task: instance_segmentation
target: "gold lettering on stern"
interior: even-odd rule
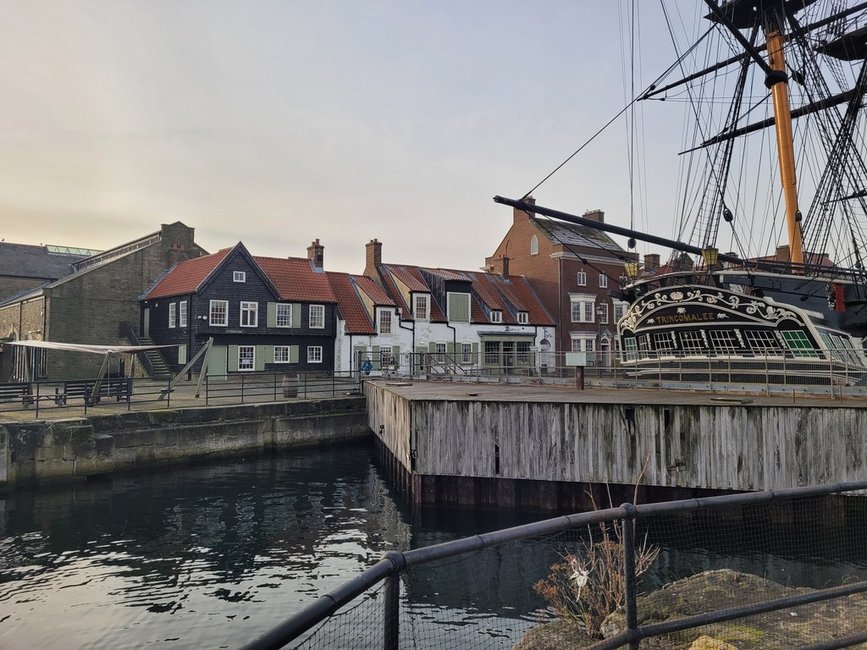
[[[668,315],[658,315],[656,318],[657,323],[662,324],[670,324],[711,321],[716,320],[716,314],[713,312],[701,312],[703,313]]]

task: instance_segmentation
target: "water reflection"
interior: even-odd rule
[[[415,548],[530,521],[539,514],[496,511],[426,510],[409,514],[375,467],[369,446],[352,447],[255,458],[248,461],[120,477],[104,482],[13,494],[0,501],[0,648],[139,647],[150,644],[170,644],[176,647],[237,647],[376,562],[386,550]],[[587,531],[574,531],[513,544],[407,571],[403,579],[402,640],[417,647],[508,647],[544,613],[532,586],[564,552],[574,550]],[[648,529],[648,539],[663,549],[644,583],[649,588],[709,568],[731,567],[794,585],[821,586],[867,577],[867,538],[854,533],[865,530],[865,507],[844,505],[817,519],[835,541],[821,543],[821,530],[790,517],[770,527],[748,512],[719,518],[697,516],[661,521]],[[381,596],[375,592],[352,611],[319,630],[305,647],[381,647]]]

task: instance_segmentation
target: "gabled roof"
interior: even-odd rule
[[[590,227],[538,217],[531,217],[530,222],[534,225],[555,245],[578,246],[603,249],[607,251],[623,252],[624,249],[605,232]]]
[[[351,276],[345,273],[327,272],[326,274],[333,292],[337,299],[337,306],[341,316],[345,323],[345,330],[347,334],[375,334],[376,331],[368,313],[357,292],[356,283],[361,279],[370,280],[361,276]]]
[[[12,243],[0,242],[0,275],[13,277],[32,278],[47,280],[54,280],[70,274],[74,271],[72,264],[91,255],[96,251],[55,246],[18,244]]]
[[[224,249],[212,254],[180,262],[167,272],[145,296],[145,300],[194,293],[211,274],[239,244],[234,247]]]
[[[490,279],[506,297],[520,311],[528,312],[529,323],[534,325],[547,326],[554,326],[555,322],[544,306],[526,278],[522,276],[502,276],[491,274]]]
[[[384,265],[395,277],[408,287],[409,291],[430,292],[431,290],[424,280],[419,271],[419,268],[414,266],[394,265]]]
[[[396,277],[412,291],[423,293],[432,293],[431,289],[426,283],[419,267],[414,266],[383,264],[380,268],[386,290],[393,299],[395,304],[402,309],[402,320],[413,320],[413,309],[405,301],[403,295],[395,283]],[[436,300],[432,298],[430,302],[430,320],[436,322],[442,322],[446,320],[446,316]]]
[[[253,258],[273,284],[277,290],[281,300],[305,302],[328,303],[338,303],[327,276],[323,270],[314,268],[310,260],[306,258],[285,258],[257,257]]]
[[[368,296],[376,306],[394,306],[395,302],[382,287],[371,279],[365,276],[359,276],[353,275],[352,278],[356,286]]]

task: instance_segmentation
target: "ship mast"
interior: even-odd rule
[[[712,11],[710,18],[726,26],[766,73],[765,85],[770,89],[773,102],[779,169],[786,211],[786,220],[791,263],[798,265],[803,264],[803,248],[800,225],[800,213],[798,203],[792,122],[784,48],[785,38],[783,33],[786,11],[804,7],[816,0],[729,0],[720,6],[713,0],[704,0]],[[739,30],[753,26],[756,20],[760,20],[764,31],[768,58],[767,63],[761,58],[761,54],[746,41]]]
[[[794,264],[803,264],[803,248],[800,225],[800,213],[798,203],[792,124],[787,78],[785,70],[784,37],[777,24],[766,29],[766,36],[769,66],[775,71],[783,74],[770,76],[766,83],[773,83],[771,88],[774,110],[778,157],[780,170],[780,178],[785,202],[787,231],[790,249],[790,261]]]

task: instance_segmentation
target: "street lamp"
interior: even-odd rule
[[[702,249],[702,257],[704,261],[705,265],[708,270],[712,270],[716,266],[718,262],[719,250],[714,247],[707,247]]]
[[[626,275],[631,280],[637,279],[639,270],[639,265],[637,261],[631,260],[624,264]]]

